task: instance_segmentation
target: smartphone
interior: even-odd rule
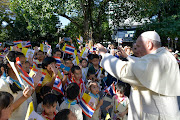
[[[61,69],[64,69],[65,67],[62,63],[60,66]]]
[[[70,37],[66,37],[65,36],[64,41],[70,41]]]
[[[68,72],[70,71],[70,67],[65,67],[65,69],[64,70]]]

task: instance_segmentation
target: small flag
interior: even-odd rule
[[[115,87],[114,83],[113,82],[110,86],[105,88],[104,92],[105,92],[112,96],[115,94],[116,94]]]
[[[73,55],[75,50],[75,47],[71,46],[66,44],[64,52],[69,54]],[[63,49],[64,49],[64,48],[63,47]]]
[[[82,44],[83,42],[83,37],[79,35],[79,39]]]
[[[61,79],[60,80],[59,76],[57,76],[53,85],[53,88],[51,88],[59,92],[63,95],[64,95],[63,90]]]
[[[23,47],[22,50],[23,55],[24,54],[26,58],[29,58],[29,55],[32,59],[35,51],[35,50],[30,49],[26,48]]]
[[[81,45],[81,43],[80,39],[76,37],[78,44]]]
[[[26,115],[25,120],[28,120],[29,117],[32,112],[33,110],[34,112],[34,107],[33,102],[32,100],[29,104],[28,109]]]
[[[81,99],[79,104],[82,109],[83,113],[90,118],[92,117],[95,111],[95,109],[91,107],[88,103],[90,102],[92,97],[88,94],[86,93],[84,93],[82,97],[82,99]]]
[[[22,48],[22,43],[20,43],[18,44],[17,45],[18,48]]]
[[[80,54],[80,55],[82,58],[86,58],[86,57],[88,53],[88,48],[84,47]]]
[[[17,46],[17,44],[23,43],[22,42],[22,40],[18,40],[20,41],[13,41],[14,45]]]
[[[0,43],[0,47],[2,45],[1,41]]]
[[[30,68],[31,70],[29,74],[30,78],[31,77],[39,71],[39,70],[34,68]],[[46,75],[46,73],[44,72],[42,72],[42,76],[40,82],[39,80],[38,86],[41,86],[42,85],[42,81],[43,81]]]
[[[42,44],[40,44],[40,50],[44,52],[48,52],[48,45]]]
[[[60,67],[62,62],[61,63],[60,57],[54,57],[56,60],[56,64],[58,68]]]
[[[4,47],[6,48],[3,49],[4,53],[8,52],[8,48]]]
[[[30,41],[25,41],[25,46],[22,47],[30,47],[31,45]]]
[[[20,74],[21,78],[25,81],[33,88],[34,88],[34,83],[33,79],[29,76],[27,72],[23,70],[19,57],[17,57],[16,60],[16,64],[18,67]]]
[[[77,66],[80,62],[79,61],[79,59],[77,55],[75,59],[76,61]]]

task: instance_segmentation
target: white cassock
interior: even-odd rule
[[[129,83],[132,87],[131,89],[130,102],[128,110],[128,120],[180,120],[180,114],[177,100],[177,96],[180,96],[180,77],[179,68],[176,60],[172,54],[165,49],[166,48],[161,47],[152,53],[144,56],[138,59],[129,61],[122,61],[111,55],[107,53],[102,55],[101,66],[109,73],[113,76],[125,82]]]

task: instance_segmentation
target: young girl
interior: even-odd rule
[[[24,86],[21,85],[13,70],[11,66],[8,62],[8,60],[15,63],[16,62],[16,58],[19,57],[22,67],[23,68],[25,68],[25,57],[23,53],[12,51],[10,51],[6,56],[4,59],[3,67],[1,67],[1,70],[3,74],[0,79],[0,91],[1,91],[9,92],[14,98],[14,102],[11,106],[12,113],[10,118],[8,119],[11,120],[24,120],[27,111],[28,105],[28,101],[27,99],[31,96],[32,92],[32,90],[28,87],[27,86],[24,90]],[[34,80],[37,78],[33,78]],[[2,102],[1,100],[0,102]],[[16,65],[15,66],[16,68]]]
[[[91,107],[95,109],[95,111],[92,117],[92,118],[87,117],[87,119],[85,120],[99,120],[101,118],[100,115],[101,117],[100,112],[100,106],[104,105],[103,104],[103,99],[100,100],[99,91],[99,87],[97,82],[95,81],[88,81],[88,88],[90,92],[89,91],[89,95],[92,97],[92,101],[94,98],[94,101],[93,101],[89,103],[88,103]]]
[[[88,61],[86,59],[82,58],[81,63],[82,69],[81,67],[82,73],[82,78],[85,83],[87,83],[87,79],[86,76],[87,78],[88,66]]]
[[[127,98],[124,94],[125,90],[125,86],[120,83],[117,83],[116,88],[116,95],[114,95],[112,101],[111,105],[110,105],[107,107],[106,108],[107,112],[109,108],[113,107],[113,109],[111,115],[111,119],[114,120],[126,120],[127,118],[126,114],[128,113],[128,107],[129,101],[128,96]]]

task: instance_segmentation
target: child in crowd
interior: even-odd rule
[[[96,77],[100,80],[104,77],[104,70],[100,67],[99,62],[99,56],[97,54],[93,54],[92,63],[93,64],[90,68],[89,66],[88,73],[89,71],[92,72],[90,71],[95,72]],[[99,82],[100,84],[100,81]]]
[[[30,97],[33,91],[32,89],[28,87],[24,88],[24,86],[20,84],[20,83],[16,75],[8,61],[8,60],[15,63],[16,62],[16,58],[19,57],[22,67],[23,68],[25,68],[25,58],[24,54],[20,52],[10,51],[6,56],[3,61],[4,63],[3,62],[4,67],[4,71],[2,71],[3,74],[0,79],[0,91],[5,91],[11,94],[14,98],[14,103],[12,105],[12,113],[10,118],[8,119],[11,120],[24,120],[26,115],[27,110],[29,102],[32,99],[28,97]],[[37,79],[39,78],[35,77],[34,76],[34,81],[38,81]]]
[[[77,120],[77,118],[73,112],[69,109],[63,109],[57,113],[55,117],[55,120]]]
[[[39,50],[36,54],[38,55],[36,55],[37,59],[33,59],[33,68],[40,69],[42,68],[42,62],[45,57],[43,51]]]
[[[123,120],[127,120],[127,116],[126,115],[128,112],[128,107],[129,101],[128,97],[127,97],[124,95],[125,89],[126,88],[124,84],[120,83],[117,83],[116,88],[116,95],[114,95],[112,100],[111,105],[110,105],[106,107],[106,111],[108,111],[109,108],[113,107],[113,109],[111,115],[112,120],[118,120],[116,119]]]
[[[52,88],[48,86],[43,86],[40,91],[40,94],[43,101],[44,96],[46,96],[46,95],[51,93],[52,92]],[[42,102],[38,104],[37,111],[38,114],[42,114],[42,113],[44,110],[42,107],[43,102]],[[57,104],[56,108],[59,112],[60,109],[58,101]]]
[[[45,120],[54,120],[55,118],[56,113],[57,115],[56,105],[57,107],[57,99],[56,95],[50,93],[50,94],[45,95],[43,99],[43,103],[42,106],[44,110],[41,115],[44,119]]]
[[[80,60],[81,65],[82,69],[81,67],[82,73],[82,78],[85,83],[87,83],[87,79],[86,76],[87,78],[88,66],[88,61],[86,59],[82,58],[81,62]]]
[[[75,83],[71,83],[67,86],[66,93],[67,97],[64,102],[60,105],[60,110],[65,109],[69,109],[76,115],[77,119],[78,120],[83,120],[82,110],[77,103],[76,99],[79,94],[79,90],[80,90],[79,86]]]
[[[14,98],[10,93],[2,91],[0,91],[0,120],[8,120],[10,116],[10,114],[12,111],[11,110],[11,106],[13,102]]]
[[[80,88],[80,92],[77,98],[77,102],[79,102],[82,96],[86,89],[84,81],[82,79],[82,72],[80,67],[78,66],[74,66],[71,68],[72,76],[72,80],[71,78],[70,83],[77,83],[77,84]]]
[[[29,61],[27,61],[25,62],[26,68],[25,66],[25,70],[29,75],[30,69],[31,66]]]
[[[92,117],[93,118],[86,117],[86,120],[99,120],[101,117],[100,112],[100,108],[103,104],[103,99],[100,100],[99,91],[100,88],[99,87],[97,82],[95,81],[88,81],[88,90],[90,91],[89,94],[95,101],[94,101],[89,104],[93,109],[94,107],[95,111]]]

